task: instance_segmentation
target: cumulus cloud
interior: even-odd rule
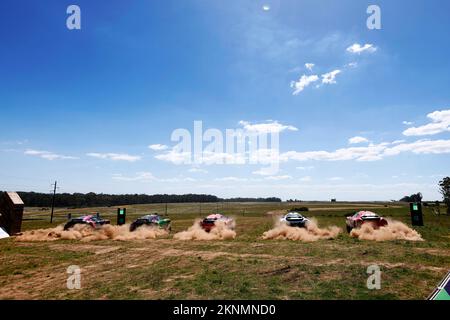
[[[406,136],[417,136],[434,135],[439,133],[446,132],[450,131],[450,110],[444,110],[440,111],[436,111],[429,114],[427,116],[431,121],[431,123],[421,126],[408,128],[402,133]]]
[[[232,182],[243,182],[249,180],[246,178],[230,177],[225,177],[221,178],[216,178],[215,181]]]
[[[293,93],[293,95],[297,95],[300,93],[307,87],[312,83],[313,83],[319,80],[319,77],[316,75],[312,75],[308,76],[306,75],[302,75],[302,77],[297,81],[292,81],[291,84],[291,88],[293,88],[295,89]]]
[[[304,152],[290,151],[280,154],[280,161],[286,162],[291,160],[298,161],[346,161],[350,160],[363,161],[377,161],[389,156],[393,156],[409,152],[415,154],[445,154],[450,153],[450,140],[420,140],[418,141],[408,143],[404,142],[397,142],[397,144],[390,143],[370,144],[368,146],[360,147],[354,147],[344,148],[333,151],[308,151]]]
[[[363,46],[358,43],[355,43],[346,49],[347,51],[348,52],[354,54],[360,54],[364,52],[373,53],[376,51],[377,51],[377,47],[376,47],[372,44],[367,44],[363,45]]]
[[[338,74],[341,73],[341,70],[335,70],[328,73],[323,74],[322,77],[322,83],[325,84],[335,84],[336,82],[336,80],[335,79]]]
[[[109,153],[87,153],[86,155],[90,157],[115,161],[122,161],[135,162],[142,159],[140,156],[135,156],[127,154]]]
[[[169,151],[169,152],[161,154],[156,155],[155,158],[159,160],[170,162],[174,164],[178,164],[189,163],[191,162],[191,152],[180,152],[176,150],[173,149]]]
[[[208,171],[204,169],[198,168],[194,168],[196,167],[189,169],[188,171],[192,173],[208,173]]]
[[[29,149],[24,152],[25,155],[34,156],[40,157],[40,158],[52,161],[53,160],[67,160],[80,159],[77,157],[69,156],[53,153],[53,152],[37,150]]]
[[[268,176],[273,175],[273,169],[271,168],[262,168],[258,170],[252,172],[252,174],[257,175],[264,176]]]
[[[204,151],[199,155],[199,159],[193,159],[193,153],[189,152],[183,152],[173,149],[165,153],[156,155],[155,158],[159,160],[170,162],[176,165],[187,164],[192,164],[195,160],[195,164],[202,164],[206,165],[219,164],[245,164],[246,158],[248,156],[244,153],[233,153],[220,152]]]
[[[312,70],[315,65],[314,63],[306,63],[305,66],[309,71],[313,71]]]
[[[298,170],[311,170],[315,168],[314,166],[299,166],[295,168]]]
[[[278,176],[270,176],[263,178],[266,180],[278,181],[283,180],[288,180],[293,179],[292,176],[288,175],[282,175]]]
[[[193,182],[198,181],[195,179],[190,177],[186,177],[164,178],[160,178],[156,177],[150,172],[139,172],[134,176],[130,177],[126,176],[124,176],[121,174],[114,174],[112,178],[114,180],[132,182],[138,182],[136,181],[145,182],[153,181],[162,182],[181,182],[185,181],[189,182]]]
[[[353,144],[368,143],[369,141],[368,139],[363,137],[358,136],[354,136],[356,137],[353,137],[348,140],[349,144]]]
[[[159,144],[151,144],[153,145],[149,145],[149,149],[156,151],[160,151],[168,149],[168,146],[167,145]]]
[[[450,140],[420,140],[415,142],[409,143],[402,143],[386,149],[383,154],[385,156],[392,156],[397,155],[401,153],[407,152],[411,152],[415,154],[443,154],[450,153]]]
[[[128,177],[124,176],[121,174],[114,174],[113,177],[114,180],[125,181],[149,181],[156,180],[156,179],[152,173],[148,172],[139,172],[133,177]]]
[[[277,121],[270,121],[263,123],[255,123],[253,124],[247,121],[240,120],[239,123],[247,132],[259,134],[270,133],[279,133],[287,130],[290,131],[298,131],[298,128],[295,127],[290,125],[284,125],[280,123]]]
[[[405,121],[401,122],[405,125],[409,126],[415,124],[413,122],[407,121]]]

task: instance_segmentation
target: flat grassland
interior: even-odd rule
[[[345,213],[367,209],[410,225],[409,209],[405,204],[389,203],[318,203],[280,203],[168,204],[168,213],[172,221],[172,233],[168,236],[152,240],[115,241],[107,240],[88,242],[61,240],[49,242],[17,242],[13,238],[0,240],[0,299],[425,299],[450,269],[450,216],[437,216],[428,208],[424,208],[425,226],[415,228],[426,241],[420,242],[396,241],[378,242],[353,239],[345,231]],[[287,208],[305,206],[311,208],[307,216],[316,218],[321,227],[336,225],[344,231],[335,239],[307,243],[297,241],[261,240],[262,233],[274,227],[274,216]],[[233,240],[219,241],[181,241],[172,239],[174,233],[187,229],[195,219],[217,211],[235,217],[237,237]],[[49,212],[38,208],[26,208],[23,230],[53,227],[64,222],[69,211],[74,216],[98,211],[115,225],[116,208],[56,209],[54,225],[49,224]],[[165,213],[165,204],[126,206],[128,223],[142,215],[154,212]],[[367,290],[367,267],[374,264],[379,265],[382,273],[380,290]],[[81,290],[68,290],[66,284],[68,276],[67,269],[71,265],[81,266]]]

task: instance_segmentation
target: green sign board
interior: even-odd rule
[[[410,210],[412,225],[415,226],[424,226],[423,219],[422,204],[420,203],[410,203]]]
[[[118,208],[117,213],[117,225],[124,225],[126,222],[126,208]]]

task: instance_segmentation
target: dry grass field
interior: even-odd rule
[[[18,242],[13,238],[0,240],[0,299],[373,299],[425,299],[450,269],[450,216],[436,216],[426,207],[424,214],[425,226],[415,228],[426,241],[412,242],[401,240],[380,242],[359,240],[351,237],[345,232],[345,213],[366,209],[405,223],[410,226],[409,210],[404,204],[390,203],[316,203],[296,204],[252,203],[194,204],[168,204],[168,214],[172,221],[172,234],[155,239],[122,241],[108,240],[86,242],[78,240],[61,240],[45,242]],[[262,240],[262,234],[273,227],[276,215],[293,206],[307,206],[310,210],[306,215],[316,219],[321,227],[338,226],[344,230],[336,239],[307,242],[283,240]],[[217,211],[236,218],[236,239],[220,241],[182,241],[173,239],[173,234],[187,229],[196,219]],[[56,209],[54,224],[49,224],[49,211],[38,208],[26,208],[23,230],[54,227],[65,222],[68,212],[75,216],[98,211],[115,225],[117,208]],[[142,215],[154,212],[165,213],[163,205],[127,205],[127,218],[128,222]],[[374,264],[379,265],[382,273],[381,290],[367,290],[367,267]],[[81,290],[67,290],[67,268],[71,265],[81,266]]]

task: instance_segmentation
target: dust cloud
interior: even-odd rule
[[[87,225],[78,224],[66,231],[64,229],[62,225],[54,228],[32,230],[24,232],[23,234],[15,238],[16,241],[24,242],[45,241],[68,240],[78,240],[86,242],[111,239],[120,241],[154,239],[158,237],[167,235],[169,233],[165,230],[148,226],[141,226],[133,232],[129,232],[129,225],[116,226],[110,225],[104,225],[97,229],[95,229]]]
[[[378,228],[374,227],[372,224],[368,223],[363,224],[360,229],[353,229],[349,235],[353,237],[361,240],[384,241],[400,240],[415,241],[424,241],[422,237],[416,230],[412,229],[403,223],[398,221],[393,220],[389,220],[388,225]]]
[[[297,241],[312,242],[320,240],[334,239],[342,232],[341,228],[334,226],[329,227],[325,228],[319,228],[316,219],[312,219],[306,224],[306,228],[291,227],[284,223],[278,221],[274,228],[264,233],[262,237],[265,240],[271,239],[278,240],[292,240]]]
[[[179,232],[174,235],[174,239],[187,241],[190,240],[201,240],[205,241],[220,240],[227,240],[236,238],[236,232],[232,229],[234,229],[234,221],[232,226],[228,226],[222,221],[216,221],[215,225],[209,233],[202,229],[200,224],[201,220],[196,220],[192,226],[186,231]]]

